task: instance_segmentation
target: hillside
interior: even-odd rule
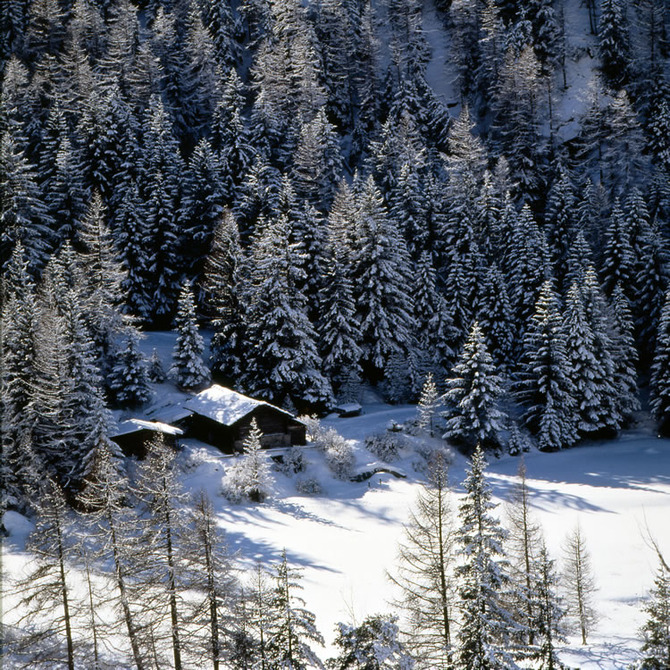
[[[560,652],[569,664],[623,668],[641,648],[648,663],[666,653],[667,564],[653,581],[654,554],[644,542],[644,515],[667,563],[665,504],[670,394],[670,6],[663,0],[3,0],[0,7],[0,537],[6,533],[7,565],[36,568],[24,586],[9,580],[12,603],[26,589],[10,631],[12,662],[30,667],[221,667],[321,667],[308,642],[319,646],[320,631],[292,588],[302,565],[307,595],[329,645],[360,645],[392,668],[552,667],[563,621],[557,574],[560,541],[578,513],[593,560],[602,620],[583,651],[573,636]],[[395,546],[416,491],[440,496],[449,459],[451,483],[461,487],[430,587],[392,608],[382,571],[393,569]],[[244,456],[226,459],[188,437],[183,451],[170,446],[182,428],[150,425],[213,383],[273,416],[266,436],[254,421],[227,431]],[[528,464],[528,498],[547,535],[548,552],[538,530],[509,541],[486,500],[501,500],[522,451]],[[272,471],[262,441],[301,442],[305,430],[313,440],[303,451],[315,474],[294,480]],[[154,434],[143,462],[125,454],[113,437],[125,418]],[[352,482],[371,466],[370,436],[378,455],[402,447],[397,472]],[[365,406],[363,417],[335,420],[330,412],[340,405]],[[181,485],[208,488],[213,504],[180,496]],[[343,669],[363,664],[359,647],[332,664]],[[239,563],[227,556],[218,525],[241,550]],[[301,450],[284,454],[284,470],[301,469]],[[423,419],[386,431],[388,420],[406,421],[420,406]],[[427,525],[442,521],[440,505],[425,516]],[[431,551],[433,540],[424,536],[415,551]],[[331,631],[337,620],[345,624],[336,643]],[[585,637],[590,613],[580,602]],[[655,627],[639,629],[647,610]]]

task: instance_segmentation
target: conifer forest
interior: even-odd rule
[[[670,4],[665,0],[0,0],[0,533],[3,544],[2,587],[0,665],[9,669],[454,670],[566,669],[670,670],[670,530],[640,521],[653,570],[634,604],[626,661],[577,655],[607,626],[597,538],[580,521],[569,528],[558,556],[541,520],[532,464],[598,446],[601,461],[631,434],[659,451],[655,482],[670,492],[670,326]],[[293,546],[251,541],[221,518],[272,509],[308,521],[316,516],[293,501],[373,496],[383,477],[413,489],[400,514],[394,552],[382,557],[388,592],[378,610],[340,616],[333,630],[323,629],[313,610],[310,564]],[[487,468],[513,460],[515,473],[501,495],[500,476]],[[225,449],[221,440],[245,412],[253,417]],[[154,431],[141,446],[128,447],[135,431]],[[205,466],[217,485],[196,476]]]

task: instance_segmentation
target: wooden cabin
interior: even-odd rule
[[[119,445],[125,456],[134,456],[140,459],[146,458],[147,446],[158,434],[162,435],[164,440],[167,445],[175,447],[177,437],[183,435],[183,431],[179,428],[165,423],[134,418],[119,422],[110,435],[110,439]]]
[[[251,398],[219,385],[213,385],[187,401],[182,407],[192,413],[183,423],[187,437],[191,437],[215,446],[225,453],[234,453],[243,451],[243,442],[250,430],[252,419],[256,419],[259,428],[263,434],[261,442],[264,447],[281,447],[306,444],[306,426],[289,412],[263,401]]]

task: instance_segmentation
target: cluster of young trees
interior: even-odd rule
[[[46,661],[69,668],[156,667],[188,668],[193,667],[234,668],[322,667],[310,645],[323,643],[312,615],[299,597],[299,572],[289,565],[285,551],[280,560],[245,577],[235,565],[206,494],[202,493],[191,502],[181,488],[175,463],[176,452],[159,440],[152,442],[131,483],[110,443],[102,442],[96,447],[90,471],[73,507],[67,503],[62,488],[50,478],[35,484],[36,526],[26,544],[33,557],[26,575],[11,588],[21,598],[6,652],[29,667]]]

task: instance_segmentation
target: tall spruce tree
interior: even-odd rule
[[[459,361],[453,369],[452,375],[447,381],[448,390],[445,396],[448,408],[444,415],[447,421],[446,430],[443,437],[472,450],[478,445],[482,448],[500,448],[500,434],[505,416],[499,408],[499,401],[503,391],[501,378],[497,373],[487,348],[484,335],[476,321],[472,327]]]
[[[464,483],[465,495],[459,507],[458,516],[461,525],[455,538],[462,561],[456,571],[462,619],[457,641],[454,666],[459,670],[512,670],[518,667],[510,653],[510,638],[516,627],[512,614],[506,609],[506,593],[508,586],[508,563],[505,555],[504,542],[506,535],[492,511],[496,506],[491,500],[491,491],[485,477],[486,460],[480,447],[476,447]]]
[[[200,334],[196,319],[194,300],[190,284],[185,282],[179,298],[178,314],[175,320],[177,329],[177,337],[173,353],[173,364],[171,368],[171,372],[178,386],[186,390],[199,390],[210,382],[211,374],[203,360],[204,341]]]
[[[537,438],[541,449],[551,451],[569,447],[577,441],[574,390],[571,378],[571,368],[566,355],[565,340],[557,298],[549,279],[542,287],[529,328],[524,339],[524,355],[517,381],[517,397],[525,406],[524,423]]]

